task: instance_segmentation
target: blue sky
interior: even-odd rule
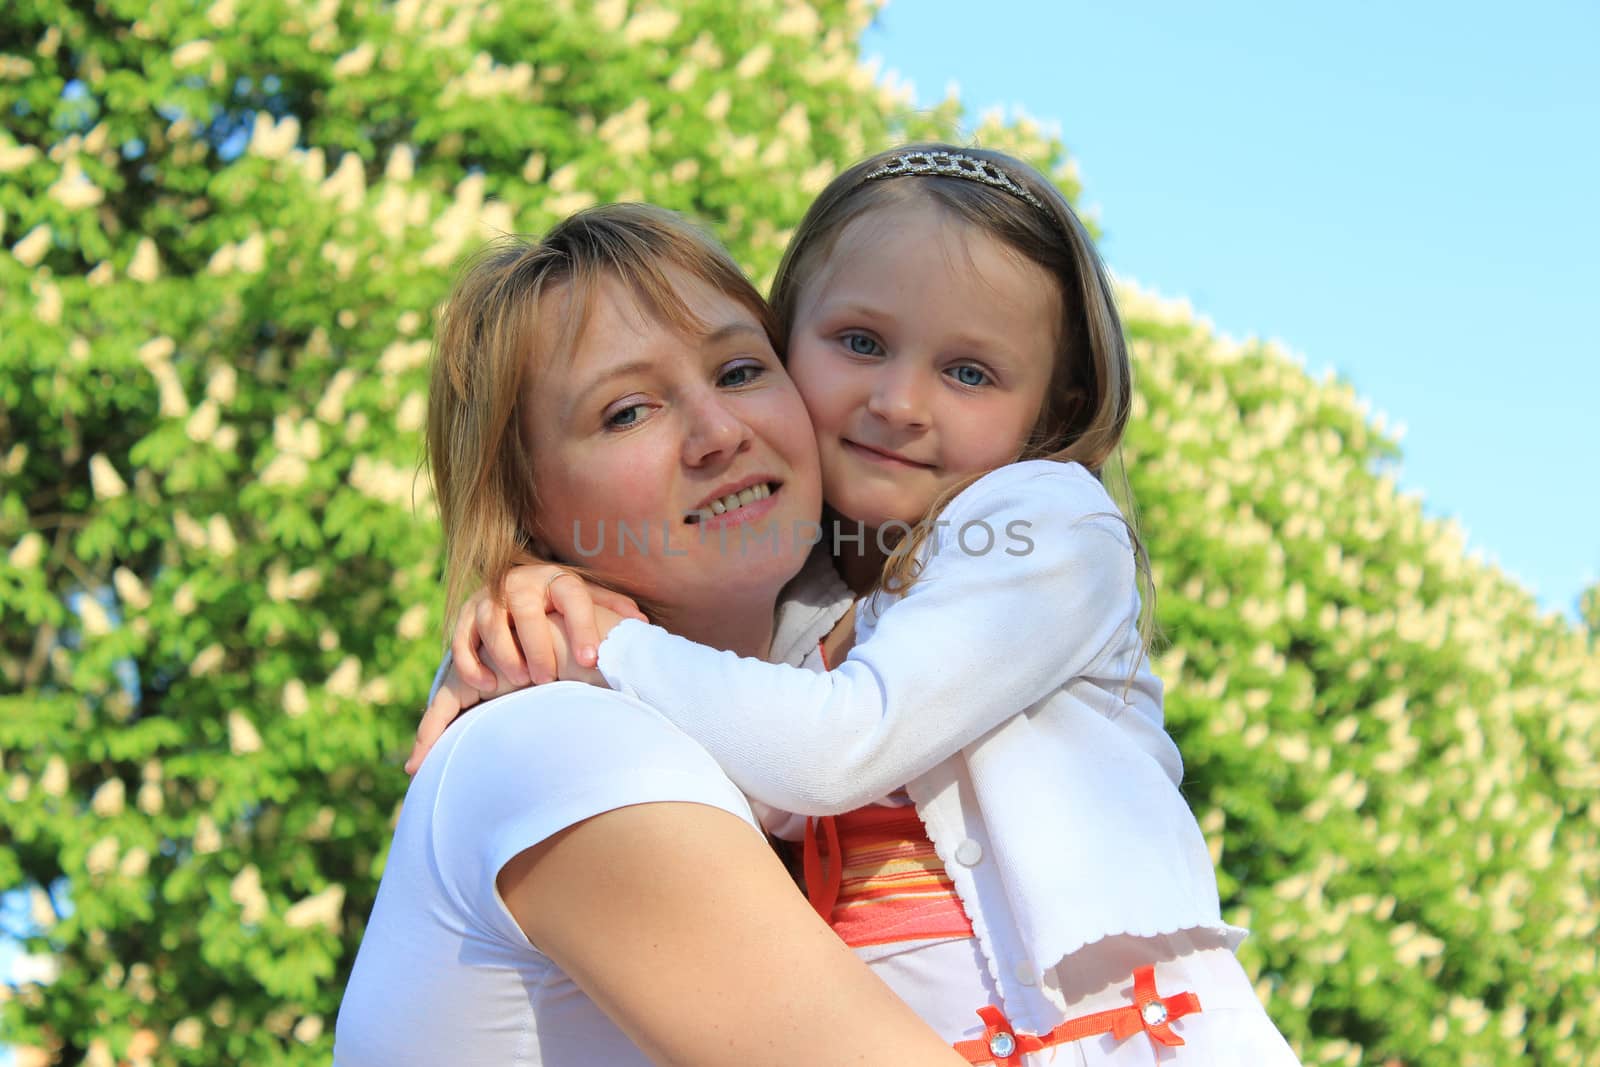
[[[914,84],[919,104],[937,103],[953,81],[972,117],[999,105],[1054,124],[1080,168],[1084,205],[1098,213],[1104,255],[1115,271],[1167,296],[1185,296],[1225,334],[1276,338],[1303,356],[1311,372],[1331,367],[1405,431],[1400,483],[1423,494],[1428,514],[1460,520],[1472,545],[1535,591],[1544,607],[1573,615],[1577,594],[1600,575],[1600,283],[1600,63],[1600,4],[1535,1],[1514,8],[1470,3],[1292,5],[1154,0],[1134,4],[891,0],[863,39],[863,51]]]

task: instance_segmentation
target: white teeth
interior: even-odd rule
[[[771,496],[772,490],[768,483],[760,483],[733,494],[729,494],[711,502],[703,508],[701,512],[708,510],[714,515],[721,515],[727,512]],[[699,521],[691,516],[691,521]]]

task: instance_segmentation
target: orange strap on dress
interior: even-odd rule
[[[1190,991],[1162,998],[1157,994],[1153,966],[1147,964],[1134,972],[1133,1005],[1090,1014],[1067,1020],[1044,1035],[1031,1035],[1016,1032],[999,1008],[987,1005],[977,1011],[985,1026],[985,1038],[957,1042],[953,1048],[971,1064],[994,1064],[998,1067],[1022,1067],[1021,1055],[1083,1038],[1108,1033],[1119,1042],[1143,1030],[1153,1044],[1174,1047],[1186,1044],[1170,1027],[1171,1021],[1202,1010],[1197,996]]]
[[[806,819],[803,849],[803,870],[808,900],[825,922],[831,922],[834,908],[838,898],[842,882],[843,864],[835,818],[830,815],[819,818],[810,817]],[[820,823],[828,845],[828,869],[825,873],[816,836],[816,827]]]
[[[824,874],[816,837],[817,818],[807,817],[803,845],[803,872],[808,900],[824,921],[830,923],[842,882],[843,865],[835,819],[831,816],[823,816],[820,821],[828,846],[830,870]],[[817,650],[824,668],[829,670],[824,639],[818,639]]]

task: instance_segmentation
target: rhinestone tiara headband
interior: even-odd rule
[[[939,176],[954,177],[978,182],[1002,189],[1022,199],[1041,211],[1046,211],[1044,204],[1005,171],[993,163],[963,154],[939,150],[909,152],[898,154],[865,176],[864,181],[903,176]]]

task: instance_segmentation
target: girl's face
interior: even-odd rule
[[[1061,314],[1060,286],[1048,272],[977,228],[947,217],[931,205],[914,201],[858,217],[844,228],[828,256],[801,290],[790,335],[788,367],[813,421],[820,455],[824,497],[834,510],[871,528],[919,521],[943,492],[964,478],[1014,461],[1037,421],[1051,377]]]
[[[753,314],[739,302],[678,271],[675,288],[706,329],[690,335],[654,317],[616,279],[603,280],[569,362],[557,357],[532,376],[524,416],[539,507],[537,534],[558,558],[589,569],[631,594],[666,609],[705,610],[749,596],[772,596],[803,564],[821,504],[815,444],[802,402]],[[542,299],[560,302],[568,294],[560,290]]]

